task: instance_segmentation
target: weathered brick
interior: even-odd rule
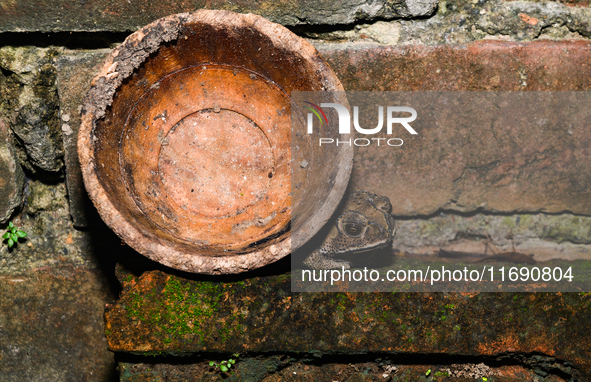
[[[348,91],[534,91],[568,91],[591,90],[591,41],[550,41],[546,40],[526,43],[520,43],[497,41],[484,41],[463,45],[441,45],[437,46],[411,45],[394,47],[360,43],[350,44],[334,44],[320,43],[314,44],[329,63]]]
[[[299,0],[295,1],[248,0],[232,2],[222,0],[158,1],[133,0],[127,1],[104,0],[98,1],[79,0],[74,2],[67,0],[31,0],[3,2],[0,6],[0,32],[45,31],[125,31],[136,30],[157,19],[171,14],[194,11],[200,9],[220,9],[243,13],[253,13],[261,15],[272,21],[286,25],[315,24],[343,24],[352,23],[358,20],[387,19],[430,15],[435,9],[438,0],[419,1],[415,0],[396,0],[390,1],[380,0],[368,5],[366,1],[352,0],[333,2]]]
[[[589,38],[591,34],[591,26],[589,22],[591,17],[591,10],[587,8],[563,6],[553,3],[551,7],[546,3],[524,2],[506,2],[500,1],[490,7],[482,9],[483,14],[475,20],[475,27],[491,35],[501,36],[505,35],[520,41],[534,40],[543,35],[551,39],[562,39],[569,38],[565,31],[572,31],[571,38],[582,36]]]
[[[528,131],[524,129],[495,131],[495,136],[475,125],[469,132],[450,125],[443,131],[430,131],[413,138],[412,149],[373,149],[358,147],[356,151],[351,187],[355,189],[369,189],[393,199],[393,213],[399,215],[431,214],[439,209],[499,211],[552,212],[570,211],[577,214],[591,214],[591,186],[588,181],[591,177],[591,139],[586,126],[576,126],[576,132],[568,135],[561,126],[551,130]],[[546,91],[591,90],[591,43],[582,41],[560,42],[543,41],[532,43],[484,42],[460,46],[410,46],[393,48],[380,46],[350,45],[345,49],[328,44],[318,46],[348,90],[411,91],[450,91]],[[477,137],[465,145],[465,135]]]
[[[196,352],[314,352],[319,353],[443,354],[473,356],[486,356],[493,359],[509,354],[524,356],[535,353],[542,358],[557,357],[556,366],[566,373],[580,373],[582,380],[589,378],[591,346],[587,334],[589,325],[591,304],[589,297],[576,294],[513,294],[495,293],[473,294],[351,293],[345,294],[323,293],[290,293],[290,276],[250,279],[243,282],[225,283],[189,280],[154,270],[136,278],[129,274],[119,273],[124,289],[118,302],[106,308],[106,330],[109,348],[113,351],[141,354],[188,354]],[[564,361],[572,363],[565,367]]]

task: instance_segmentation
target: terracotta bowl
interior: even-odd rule
[[[83,111],[78,147],[86,187],[103,220],[129,245],[151,259],[180,270],[210,274],[236,273],[257,268],[286,256],[291,250],[290,223],[293,205],[314,206],[298,216],[298,226],[304,233],[298,237],[298,247],[317,232],[334,211],[346,187],[351,168],[352,150],[322,151],[304,139],[293,161],[305,159],[310,166],[299,166],[293,175],[304,188],[292,194],[291,119],[291,91],[343,91],[342,86],[333,72],[312,46],[283,27],[258,16],[206,10],[190,14],[179,14],[160,19],[129,36],[123,44],[112,52],[92,84]],[[328,186],[323,183],[327,176],[339,180]],[[304,132],[304,125],[298,122],[293,127]],[[317,177],[324,179],[314,186]]]

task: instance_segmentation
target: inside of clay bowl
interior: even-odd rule
[[[195,13],[174,15],[158,20],[135,33],[109,55],[100,73],[94,80],[85,105],[79,137],[79,153],[86,187],[103,220],[134,249],[154,260],[177,269],[207,274],[236,273],[261,267],[286,255],[291,251],[290,228],[292,205],[313,200],[316,206],[298,219],[307,222],[311,236],[329,218],[340,199],[348,181],[352,153],[319,151],[311,143],[303,143],[297,157],[306,157],[311,166],[294,174],[309,191],[292,193],[291,91],[343,91],[339,80],[313,47],[284,28],[255,15],[242,15],[224,11],[200,11]],[[339,184],[314,186],[314,179],[328,174],[341,180]]]

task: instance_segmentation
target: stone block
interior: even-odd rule
[[[393,215],[428,215],[442,209],[466,212],[478,210],[497,212],[569,212],[587,215],[591,213],[590,157],[591,137],[586,133],[588,126],[578,126],[571,134],[563,130],[545,131],[495,132],[475,130],[464,132],[452,127],[439,134],[419,134],[411,150],[391,148],[379,150],[360,147],[356,148],[352,179],[350,185],[351,189],[366,189],[387,196],[393,201]],[[591,87],[591,43],[582,41],[555,42],[541,41],[531,43],[483,42],[460,46],[420,46],[390,47],[361,44],[316,44],[319,50],[335,70],[347,90],[412,91],[420,90],[437,91],[551,91],[588,91]],[[465,144],[464,134],[479,137]]]
[[[534,353],[541,359],[554,359],[545,366],[546,371],[557,366],[564,373],[583,380],[590,378],[591,363],[588,356],[591,349],[588,334],[591,300],[588,294],[559,294],[464,293],[452,294],[430,293],[294,293],[290,291],[291,280],[289,275],[252,279],[236,282],[193,281],[158,271],[147,272],[137,278],[120,270],[118,275],[124,286],[119,301],[106,307],[106,333],[110,350],[145,355],[164,354],[219,353],[302,352],[312,354],[342,354],[346,353],[392,355],[446,354],[453,356],[478,356],[493,360],[527,358]]]
[[[436,255],[443,251],[457,254],[464,254],[464,262],[468,257],[478,260],[487,255],[493,255],[498,252],[515,252],[533,255],[534,260],[541,262],[556,258],[567,260],[591,259],[591,217],[568,214],[526,214],[504,215],[476,214],[470,216],[442,213],[426,219],[397,220],[397,230],[393,245],[394,251],[406,254],[425,255]]]
[[[47,184],[37,180],[29,180],[27,187],[27,196],[22,211],[11,220],[18,228],[28,234],[26,238],[19,240],[18,244],[11,248],[0,242],[0,274],[26,274],[30,272],[47,269],[65,267],[83,267],[89,269],[107,269],[112,261],[110,256],[122,256],[132,250],[126,246],[121,246],[119,238],[103,224],[94,224],[92,230],[79,230],[75,229],[69,215],[65,184],[63,182],[55,185]]]
[[[9,219],[16,208],[21,205],[23,197],[23,190],[25,178],[12,144],[12,136],[10,131],[4,122],[0,118],[0,195],[3,195],[0,199],[0,223],[4,223]]]
[[[6,118],[6,122],[16,135],[16,143],[20,149],[20,160],[22,165],[27,167],[32,172],[49,173],[50,177],[57,178],[63,166],[63,154],[60,130],[58,122],[58,97],[55,82],[57,72],[52,60],[57,53],[56,49],[50,48],[22,47],[7,47],[0,48],[0,111]]]
[[[523,43],[488,40],[462,45],[442,45],[434,46],[420,45],[390,46],[362,43],[331,43],[315,42],[315,46],[329,63],[348,91],[545,91],[587,91],[591,89],[591,42],[579,40],[563,41],[551,41],[547,40]]]
[[[220,9],[243,13],[254,13],[265,17],[274,22],[285,25],[336,24],[347,24],[360,20],[389,19],[403,17],[413,17],[430,15],[436,8],[437,0],[380,0],[369,3],[358,0],[349,0],[337,2],[311,1],[253,1],[229,2],[221,0],[210,1],[200,0],[180,1],[182,0],[145,2],[138,0],[133,0],[122,2],[109,0],[72,2],[67,0],[30,0],[26,2],[10,2],[1,4],[0,23],[0,32],[8,32],[40,31],[47,32],[70,31],[125,31],[136,30],[159,18],[175,13],[190,12],[200,9]]]
[[[113,354],[107,351],[102,314],[104,303],[112,298],[104,281],[97,273],[74,268],[63,268],[48,272],[32,272],[26,275],[0,275],[0,359],[2,363],[0,370],[0,381],[53,381],[76,382],[80,381],[99,382],[115,379],[115,364]]]
[[[411,46],[416,45],[439,46],[449,46],[467,44],[480,40],[519,41],[563,40],[587,38],[591,37],[591,10],[587,7],[573,7],[554,2],[546,2],[489,0],[485,3],[477,1],[447,0],[440,2],[436,13],[427,18],[389,20],[367,23],[359,22],[353,27],[322,28],[298,29],[307,36],[328,41],[349,42],[373,42],[393,46]]]

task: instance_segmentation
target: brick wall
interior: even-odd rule
[[[551,91],[588,91],[591,86],[591,9],[588,1],[541,2],[485,1],[376,1],[370,5],[360,1],[333,2],[211,1],[91,1],[30,0],[0,2],[0,222],[5,226],[10,220],[29,233],[29,237],[14,248],[0,246],[0,304],[6,308],[0,311],[0,360],[10,368],[0,368],[0,380],[34,380],[32,374],[48,379],[105,381],[114,376],[114,358],[106,349],[101,316],[103,304],[114,298],[119,285],[112,280],[114,262],[122,258],[141,259],[100,222],[86,196],[80,175],[75,144],[81,102],[95,73],[107,53],[133,31],[164,15],[206,8],[258,13],[308,39],[325,57],[348,90]],[[563,131],[516,135],[503,132],[496,138],[506,146],[478,143],[457,147],[455,138],[462,132],[451,130],[437,145],[428,141],[414,152],[357,150],[350,189],[365,189],[388,196],[394,203],[394,214],[401,220],[393,248],[399,252],[430,255],[441,249],[482,254],[490,241],[500,249],[535,253],[538,261],[555,257],[588,258],[591,254],[591,130],[583,130],[564,139]],[[545,356],[575,363],[575,368],[587,367],[580,354],[549,352],[550,338],[541,346],[521,347],[522,352],[541,352]],[[495,338],[495,348],[463,353],[491,357],[516,350],[509,344],[499,344]],[[399,337],[392,347],[412,355],[421,355],[421,347],[403,348]],[[551,370],[540,362],[528,370]],[[587,295],[577,300],[587,310]],[[81,342],[72,343],[72,336],[81,336]],[[430,348],[430,352],[446,351],[442,348]],[[527,140],[527,146],[511,144]]]

